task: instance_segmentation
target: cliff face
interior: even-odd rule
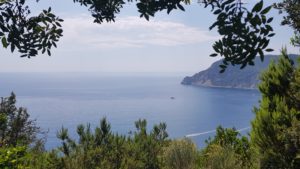
[[[240,69],[239,66],[229,66],[224,73],[219,73],[220,69],[219,66],[222,62],[222,59],[212,64],[209,68],[205,70],[195,74],[192,76],[188,76],[184,78],[181,84],[186,85],[203,86],[212,87],[235,88],[253,89],[257,88],[257,84],[259,83],[259,75],[261,71],[267,68],[269,63],[273,60],[277,60],[279,56],[273,55],[266,55],[263,63],[258,57],[255,60],[255,66],[248,66],[244,69]],[[295,62],[296,58],[296,55],[289,55]]]

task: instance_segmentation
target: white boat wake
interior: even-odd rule
[[[217,131],[215,130],[210,130],[212,131],[208,131],[199,133],[194,133],[186,135],[185,137],[194,137],[203,135],[207,134],[214,133]],[[249,127],[242,128],[235,130],[239,132],[243,131],[248,130],[252,127],[249,126]]]

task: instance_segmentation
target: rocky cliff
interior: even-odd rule
[[[262,70],[266,69],[271,60],[277,60],[279,56],[273,55],[266,55],[263,63],[258,56],[255,60],[255,66],[248,66],[244,69],[240,69],[239,66],[229,66],[224,73],[219,73],[220,69],[219,65],[222,63],[222,59],[212,64],[209,68],[205,70],[195,74],[192,76],[188,76],[184,78],[181,84],[186,85],[203,86],[212,87],[235,88],[253,89],[257,88],[257,84],[259,83],[259,75]],[[296,58],[296,55],[289,55],[295,62]]]

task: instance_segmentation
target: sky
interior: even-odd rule
[[[116,22],[109,23],[95,24],[87,8],[78,4],[74,4],[72,0],[41,0],[38,4],[34,0],[30,0],[29,5],[33,14],[39,13],[43,9],[47,9],[50,5],[54,13],[64,20],[63,27],[64,31],[64,35],[59,42],[57,48],[52,50],[52,56],[44,55],[41,54],[36,57],[30,58],[19,58],[20,54],[16,52],[12,53],[8,50],[0,48],[0,57],[2,57],[0,64],[0,72],[110,72],[120,72],[129,73],[133,72],[144,73],[185,73],[192,74],[208,68],[215,61],[221,59],[220,57],[214,58],[208,56],[214,52],[212,48],[214,41],[220,38],[216,30],[209,31],[209,26],[215,21],[215,16],[207,9],[195,2],[189,5],[185,5],[186,12],[178,10],[172,11],[168,16],[164,10],[148,21],[139,17],[135,4],[131,3],[126,5],[117,16]],[[278,11],[274,11],[268,16],[274,16],[274,20],[272,25],[276,33],[275,37],[271,39],[270,47],[276,50],[271,54],[278,54],[281,48],[287,46],[289,53],[298,53],[299,50],[291,47],[289,40],[293,32],[289,27],[280,26],[280,21],[283,17],[278,15]],[[246,6],[252,7],[256,0],[247,0]],[[275,1],[268,1],[268,5]]]

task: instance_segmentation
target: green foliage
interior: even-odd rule
[[[167,169],[194,169],[198,166],[197,165],[196,163],[199,157],[198,156],[197,148],[196,146],[191,140],[187,139],[183,139],[179,140],[175,140],[171,142],[170,143],[164,150],[164,155],[163,155],[165,163]]]
[[[87,0],[72,0],[75,2],[80,3],[80,5],[83,5],[89,8],[89,10],[94,18],[94,22],[98,23],[102,23],[104,20],[108,22],[113,21],[115,21],[116,15],[117,14],[119,14],[121,9],[126,2],[127,1],[121,0],[93,0],[95,1]],[[137,2],[136,0],[136,4],[139,14],[140,12],[140,17],[143,17],[148,20],[150,16],[154,17],[155,13],[159,12],[160,11],[167,10],[168,15],[172,10],[177,9],[184,11],[184,8],[181,3],[183,2],[184,3],[188,5],[189,1],[175,0],[138,0]],[[132,2],[132,0],[127,0],[128,3]]]
[[[125,1],[121,0],[93,0],[95,1],[88,0],[73,0],[74,2],[79,3],[84,6],[89,7],[89,10],[94,18],[94,22],[98,23],[102,23],[104,19],[105,20],[108,22],[113,21],[115,21],[116,16],[115,15],[119,13],[121,8],[122,8],[125,3]]]
[[[155,125],[149,133],[147,131],[147,124],[145,120],[140,120],[136,122],[136,131],[130,136],[125,136],[112,133],[110,125],[105,118],[100,121],[100,124],[93,131],[89,124],[85,126],[80,124],[77,128],[77,132],[79,137],[77,141],[69,137],[67,129],[63,128],[58,132],[57,137],[62,140],[62,145],[56,150],[46,153],[44,152],[37,157],[32,157],[35,161],[30,163],[30,168],[54,168],[61,169],[59,168],[72,169],[117,169],[121,168],[136,169],[158,169],[163,167],[162,157],[163,149],[169,141],[167,139],[166,125],[164,124]],[[38,162],[40,161],[45,161],[42,163]]]
[[[239,132],[234,129],[225,129],[219,126],[216,131],[217,131],[215,137],[206,141],[208,145],[202,152],[202,164],[204,168],[221,169],[229,168],[234,168],[238,169],[242,168],[246,169],[253,168],[258,168],[258,165],[256,157],[256,153],[255,149],[251,146],[250,142],[247,137],[243,136],[241,138]]]
[[[299,161],[300,149],[298,128],[300,123],[300,103],[299,92],[300,94],[299,85],[299,67],[295,69],[292,62],[288,57],[286,50],[282,50],[282,55],[277,64],[273,63],[270,64],[268,69],[261,75],[261,84],[259,85],[259,89],[262,94],[262,97],[259,108],[253,108],[256,116],[252,123],[251,139],[253,143],[258,149],[262,159],[260,160],[262,168],[300,168]]]
[[[239,0],[229,0],[225,1],[215,0],[204,0],[205,7],[211,6],[213,14],[217,15],[217,19],[210,28],[211,29],[217,27],[219,33],[222,37],[222,39],[215,42],[213,46],[215,52],[209,56],[215,57],[219,55],[224,57],[223,64],[219,66],[221,69],[220,73],[224,72],[229,63],[233,65],[241,65],[241,69],[248,65],[254,65],[253,61],[258,54],[263,62],[264,59],[264,53],[274,51],[267,48],[271,37],[274,36],[273,29],[270,24],[274,18],[269,18],[265,15],[271,10],[272,6],[268,6],[263,9],[263,2],[262,0],[255,5],[252,10],[248,10],[247,8],[243,7],[243,3]]]
[[[79,137],[76,141],[69,137],[67,129],[63,128],[58,132],[57,137],[62,140],[62,145],[56,149],[46,152],[40,145],[33,148],[26,148],[25,146],[5,147],[0,147],[0,168],[9,169],[29,168],[34,169],[128,169],[177,169],[216,168],[246,168],[253,167],[253,154],[248,141],[246,137],[238,138],[238,132],[233,129],[224,129],[220,127],[217,130],[217,134],[214,139],[209,141],[208,146],[202,153],[198,151],[195,144],[188,139],[176,140],[167,140],[168,135],[166,131],[166,125],[163,123],[154,126],[151,131],[147,131],[147,124],[146,120],[138,120],[135,124],[137,129],[131,135],[127,136],[115,134],[111,132],[110,125],[105,118],[100,121],[99,125],[92,130],[89,124],[85,125],[78,125],[77,132]],[[294,136],[300,128],[298,124],[293,131],[287,132],[288,136]],[[298,140],[289,140],[295,144]]]
[[[25,0],[15,0],[13,1],[0,1],[0,37],[3,47],[6,48],[10,47],[11,52],[14,52],[16,48],[20,54],[21,52],[21,57],[30,57],[38,55],[39,50],[44,54],[47,50],[48,55],[51,55],[50,49],[51,51],[52,46],[56,47],[56,43],[62,35],[62,29],[60,29],[62,20],[57,17],[51,12],[51,7],[47,10],[43,10],[40,14],[36,16],[28,17],[30,13],[29,7],[25,4]]]
[[[296,32],[295,33],[293,37],[291,37],[290,41],[291,39],[291,43],[293,46],[300,47],[300,33]]]
[[[216,169],[239,169],[243,168],[241,161],[239,161],[238,157],[234,150],[230,147],[223,147],[219,145],[214,145],[216,144],[212,145],[206,150],[205,156],[205,160],[203,160],[203,168]]]
[[[297,0],[284,0],[281,2],[275,3],[274,6],[275,8],[279,9],[280,14],[281,13],[283,13],[286,15],[283,17],[283,21],[280,23],[283,25],[287,25],[291,26],[294,30],[300,33],[300,2]]]
[[[21,146],[17,146],[19,147],[0,148],[0,168],[3,169],[24,169],[29,168],[24,165],[24,163],[27,159],[28,161],[27,157],[28,155],[26,151],[26,147]]]
[[[223,37],[213,45],[215,53],[210,56],[224,56],[224,64],[220,65],[222,73],[229,63],[233,65],[241,65],[242,68],[248,65],[254,65],[253,59],[259,54],[263,61],[265,52],[270,52],[273,50],[267,48],[271,37],[274,36],[273,29],[270,25],[272,18],[269,18],[265,15],[271,10],[271,6],[263,8],[263,0],[259,2],[250,10],[245,8],[241,0],[203,0],[198,2],[206,7],[211,6],[213,14],[218,15],[217,20],[209,29],[217,28],[219,33]],[[25,0],[16,0],[14,1],[0,1],[0,11],[2,15],[0,15],[0,38],[4,48],[10,47],[13,53],[16,47],[21,54],[21,57],[27,57],[36,56],[39,51],[46,52],[50,55],[52,46],[56,47],[56,43],[62,35],[61,23],[63,20],[58,18],[51,12],[51,8],[44,10],[38,16],[28,17],[30,12],[29,7],[25,5]],[[73,0],[74,3],[77,3],[88,8],[94,18],[94,22],[98,23],[115,21],[116,15],[119,14],[124,4],[134,2],[131,0]],[[157,12],[165,11],[169,14],[173,10],[178,9],[184,11],[183,4],[190,4],[190,0],[137,0],[136,5],[139,15],[147,20],[151,17],[154,17]]]
[[[134,150],[129,153],[133,155],[133,158],[135,162],[136,160],[139,164],[140,165],[136,167],[138,168],[145,169],[156,169],[161,168],[162,162],[160,158],[164,146],[165,146],[168,135],[166,131],[166,124],[162,123],[154,126],[152,131],[148,134],[147,129],[147,124],[146,120],[138,120],[135,124],[137,131],[134,132],[133,137],[128,140],[132,140],[130,143],[130,150]]]
[[[300,1],[296,0],[284,0],[281,2],[275,3],[274,6],[275,8],[279,9],[279,13],[285,15],[281,23],[283,25],[287,25],[293,28],[294,32],[294,37],[291,38],[291,41],[292,45],[299,47],[300,45]]]
[[[26,109],[22,107],[17,108],[15,104],[16,104],[16,97],[14,93],[12,93],[10,97],[5,98],[1,98],[0,107],[0,147],[3,146],[9,147],[12,146],[27,146],[37,141],[39,141],[38,140],[35,134],[40,133],[40,129],[36,125],[35,120],[33,120],[29,119],[29,114],[28,114]]]

